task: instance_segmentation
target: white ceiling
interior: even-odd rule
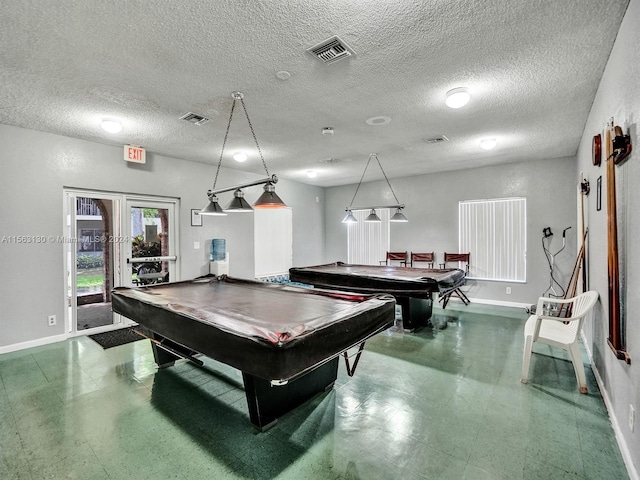
[[[60,134],[112,145],[134,144],[146,147],[148,152],[217,165],[232,102],[231,91],[241,91],[270,174],[324,187],[358,182],[370,153],[376,152],[389,178],[482,166],[574,155],[603,70],[629,0],[232,0],[151,2],[127,0],[22,0],[3,3],[0,13],[0,123]],[[235,113],[222,166],[259,173],[265,173],[241,108]],[[326,66],[305,50],[335,34],[356,52],[355,56]],[[444,106],[445,92],[463,85],[473,96],[468,106],[455,110]],[[99,127],[105,117],[118,118],[125,127],[119,134],[108,134]],[[199,127],[178,118],[191,111],[211,118],[209,122]],[[479,148],[480,138],[495,137],[499,145],[489,153]],[[230,157],[240,148],[249,151],[249,160],[240,165]],[[388,125],[367,125],[366,119],[377,116],[391,117]],[[364,181],[383,178],[379,168],[371,164]],[[451,140],[443,144],[427,144],[423,139],[444,134]],[[321,135],[323,127],[334,127],[334,136]],[[281,81],[275,73],[288,71],[292,77]],[[315,180],[305,177],[311,168],[319,173]]]

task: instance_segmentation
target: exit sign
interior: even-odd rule
[[[124,159],[130,162],[143,164],[146,163],[146,150],[140,147],[125,145],[124,148]]]

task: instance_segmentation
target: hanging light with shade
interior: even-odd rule
[[[396,208],[396,213],[390,218],[389,222],[409,222],[402,211],[405,207],[405,204],[400,204],[396,195],[383,168],[376,153],[371,153],[368,160],[351,202],[349,206],[344,209],[348,213],[342,221],[342,223],[357,223],[357,218],[353,215],[353,211],[367,210],[371,210],[370,214],[365,218],[364,222],[382,222],[375,210],[385,208],[392,209]],[[391,205],[365,206],[361,207],[353,207],[353,203],[356,197],[370,162],[374,156],[382,172],[391,192],[396,200],[397,204]]]
[[[203,215],[225,215],[229,212],[251,212],[255,208],[286,208],[286,205],[275,192],[275,185],[278,180],[277,175],[270,175],[263,155],[259,145],[243,99],[245,94],[239,92],[234,92],[231,94],[233,101],[216,172],[212,189],[207,192],[209,203],[199,212]],[[266,178],[226,188],[216,189],[217,181],[233,116],[237,100],[241,103],[246,117],[255,143],[267,176]],[[258,199],[252,208],[244,198],[243,188],[264,184],[264,192]],[[234,197],[227,207],[223,209],[219,206],[217,195],[229,191],[234,191]]]

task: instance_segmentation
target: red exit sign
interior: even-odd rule
[[[125,145],[124,148],[124,158],[126,161],[143,164],[146,163],[146,150],[140,147]]]

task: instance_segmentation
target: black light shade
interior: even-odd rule
[[[224,210],[226,212],[252,212],[253,209],[244,198],[244,193],[238,188],[234,193],[234,198]]]
[[[381,222],[381,220],[377,215],[375,209],[372,209],[370,215],[366,217],[364,221],[367,222]]]
[[[275,186],[271,183],[267,183],[264,187],[264,191],[258,199],[254,204],[254,208],[267,209],[286,208],[287,206],[280,198],[275,192]]]
[[[398,208],[395,214],[390,218],[390,222],[408,222],[408,220],[404,214],[402,213],[400,208]]]
[[[347,214],[343,220],[342,219],[342,223],[346,223],[348,224],[353,223],[357,223],[357,219],[356,218],[353,214],[351,210],[347,210]]]
[[[222,210],[215,195],[209,195],[209,202],[200,212],[201,215],[209,215],[224,216],[228,215]]]

